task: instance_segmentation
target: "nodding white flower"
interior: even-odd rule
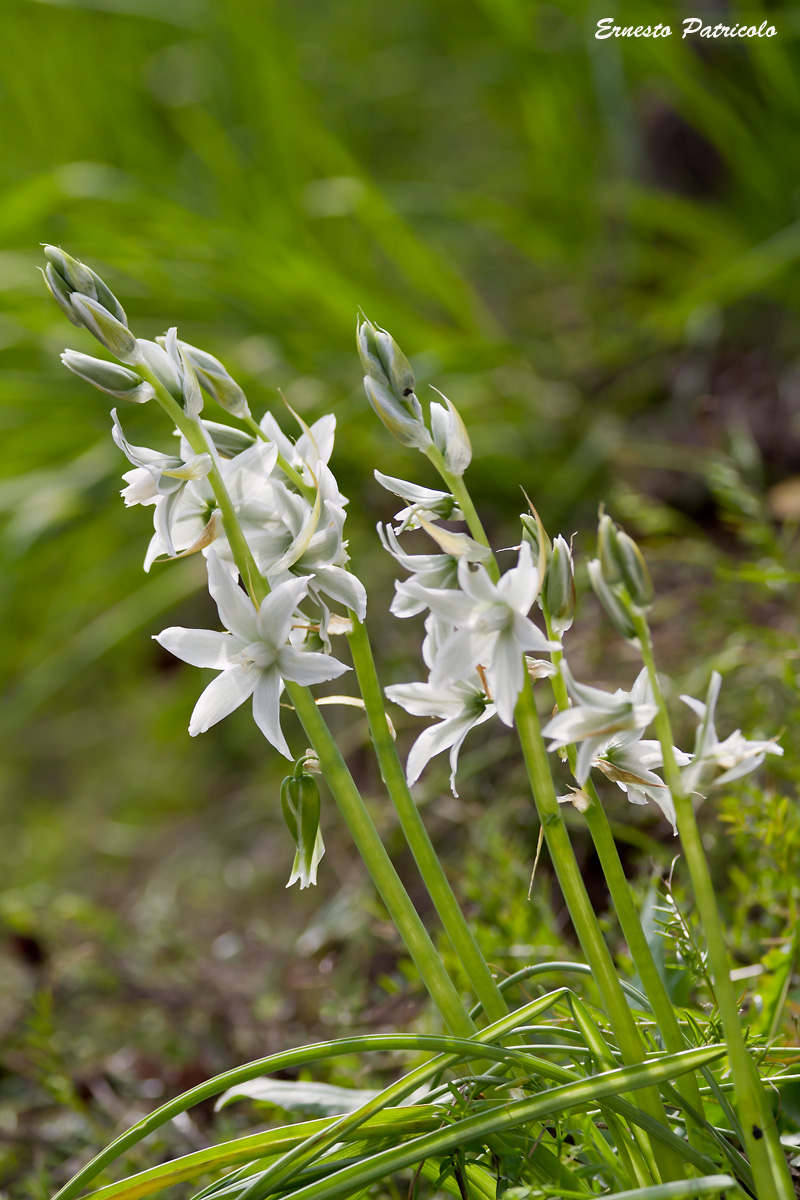
[[[552,751],[574,744],[579,746],[574,776],[581,787],[588,777],[594,760],[614,743],[619,750],[638,740],[656,715],[657,711],[645,669],[639,674],[630,692],[618,690],[614,694],[576,682],[565,662],[561,662],[560,669],[570,695],[576,704],[554,715],[542,730],[544,736],[553,739],[548,749]],[[630,735],[627,739],[614,741],[621,733]]]
[[[455,784],[459,751],[467,735],[472,729],[488,720],[496,710],[477,671],[466,678],[447,685],[435,687],[430,683],[416,682],[385,687],[386,696],[413,715],[438,718],[438,723],[425,729],[415,742],[409,753],[406,766],[407,783],[411,786],[416,782],[430,759],[446,750],[450,750],[450,786],[454,795],[458,795]],[[427,635],[423,644],[423,657],[430,668],[434,663],[437,649],[452,631],[431,613],[426,622]]]
[[[439,617],[452,625],[453,630],[438,647],[431,671],[430,683],[437,688],[465,680],[479,667],[483,669],[498,716],[507,725],[512,725],[514,709],[525,679],[524,652],[560,649],[560,643],[549,641],[527,616],[538,594],[540,581],[528,542],[519,547],[518,565],[504,574],[496,585],[480,563],[473,570],[466,558],[459,559],[457,570],[459,588],[451,590],[427,587],[417,579],[401,584],[405,594],[420,600]]]
[[[601,753],[596,756],[591,765],[597,767],[625,793],[630,803],[643,806],[649,799],[656,804],[673,827],[673,833],[677,836],[676,814],[670,790],[653,769],[663,767],[663,751],[658,740],[641,740],[642,729],[626,734],[615,735]],[[691,756],[673,746],[673,753],[679,766],[683,766],[691,761]]]
[[[426,529],[437,541],[443,536],[448,546],[456,539],[461,539],[452,546],[453,552],[416,555],[405,553],[395,533],[390,526],[377,526],[379,536],[384,547],[406,571],[410,572],[414,581],[425,588],[458,588],[458,561],[463,557],[474,562],[483,561],[491,552],[464,534],[452,534],[429,524],[425,519],[421,518]],[[426,601],[407,591],[407,581],[398,581],[395,585],[396,594],[390,607],[392,614],[400,618],[410,617],[424,611],[428,606]]]
[[[111,414],[113,420],[112,437],[117,445],[136,467],[123,476],[128,485],[121,493],[126,506],[155,504],[154,521],[157,535],[163,542],[166,551],[171,557],[176,554],[171,535],[171,521],[184,489],[188,483],[206,478],[213,464],[211,456],[205,453],[188,457],[185,461],[181,457],[165,455],[145,447],[131,445],[125,437],[115,408]]]
[[[293,759],[280,726],[280,695],[286,680],[306,686],[337,678],[350,668],[328,655],[296,649],[289,641],[297,608],[308,592],[308,578],[293,579],[277,586],[256,610],[243,590],[236,584],[216,553],[208,554],[209,590],[217,605],[220,617],[228,632],[170,627],[154,638],[177,657],[194,666],[217,669],[221,672],[202,693],[193,711],[189,727],[192,737],[207,730],[253,696],[253,718],[268,741],[285,757]]]
[[[686,694],[679,697],[698,717],[700,722],[696,736],[694,759],[683,772],[683,782],[688,792],[695,792],[700,785],[714,786],[730,783],[757,769],[765,760],[767,754],[783,755],[783,748],[771,740],[747,740],[737,729],[720,743],[714,724],[715,711],[721,685],[721,674],[713,671],[704,703]]]
[[[425,487],[397,478],[388,476],[375,469],[374,474],[376,480],[389,492],[409,502],[407,507],[396,513],[394,519],[398,524],[395,528],[396,533],[419,528],[419,517],[430,521],[435,520],[463,521],[463,515],[451,493]]]

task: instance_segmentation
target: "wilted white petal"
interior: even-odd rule
[[[265,737],[282,755],[291,761],[293,757],[283,734],[280,724],[280,694],[283,686],[277,667],[272,667],[259,672],[253,696],[253,714],[256,723]]]
[[[259,675],[253,667],[237,666],[225,670],[211,682],[198,699],[190,720],[189,732],[192,737],[206,731],[236,709],[253,694]]]
[[[223,669],[228,666],[232,657],[243,649],[245,644],[237,637],[215,631],[177,627],[171,627],[154,636],[154,640],[176,657],[189,664],[201,668]]]

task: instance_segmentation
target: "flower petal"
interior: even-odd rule
[[[253,715],[256,723],[267,740],[283,755],[290,760],[293,758],[280,726],[280,706],[279,702],[282,684],[277,668],[272,667],[259,672],[253,696]]]
[[[210,550],[207,557],[209,585],[209,590],[217,605],[221,621],[230,632],[238,636],[246,643],[257,641],[259,636],[255,609],[248,596],[233,579],[228,568],[221,560],[215,550]]]
[[[513,725],[515,707],[523,685],[525,673],[521,650],[512,634],[503,630],[497,638],[491,663],[487,671],[487,677],[499,719],[508,726]]]
[[[241,705],[253,693],[258,677],[258,672],[251,668],[237,666],[223,671],[204,691],[199,698],[192,714],[188,731],[192,737],[206,731]]]
[[[244,643],[239,638],[216,631],[178,627],[170,627],[158,635],[154,635],[154,640],[178,658],[191,665],[202,668],[225,669],[229,664],[230,658],[244,648]]]
[[[308,651],[299,651],[287,645],[279,651],[277,658],[277,668],[284,679],[306,686],[337,678],[351,668],[330,655]]]
[[[277,650],[287,642],[291,628],[293,615],[298,605],[307,594],[310,578],[305,576],[297,578],[290,579],[278,585],[262,602],[257,618],[258,633],[253,640],[260,640]]]

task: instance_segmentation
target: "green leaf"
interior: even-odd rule
[[[246,1082],[226,1091],[217,1102],[215,1107],[217,1111],[238,1100],[246,1099],[288,1111],[328,1116],[353,1112],[380,1094],[378,1090],[361,1090],[313,1082],[276,1080],[269,1077],[262,1077]]]

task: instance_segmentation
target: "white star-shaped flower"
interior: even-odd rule
[[[458,561],[458,589],[430,589],[415,579],[403,584],[404,593],[420,600],[443,620],[451,624],[453,631],[439,647],[431,670],[430,683],[437,688],[458,682],[471,675],[479,666],[483,668],[497,714],[506,725],[512,726],[515,706],[525,679],[524,653],[528,651],[548,651],[560,648],[560,643],[549,641],[527,616],[539,591],[540,581],[529,544],[524,541],[519,549],[518,564],[503,575],[498,583],[494,583],[482,565],[472,568],[465,557]]]
[[[331,656],[297,649],[288,642],[295,612],[308,591],[308,578],[297,578],[278,585],[264,600],[257,611],[216,553],[211,551],[208,556],[209,590],[217,605],[220,617],[229,633],[176,627],[166,629],[154,639],[177,657],[194,666],[216,669],[221,672],[202,693],[192,714],[188,732],[193,736],[206,731],[252,696],[254,719],[268,741],[290,760],[292,756],[281,729],[279,700],[284,679],[306,686],[337,678],[349,668]]]
[[[783,748],[771,740],[746,740],[740,730],[736,730],[720,743],[714,723],[715,711],[721,685],[721,675],[714,670],[711,677],[705,703],[687,695],[679,697],[698,716],[700,723],[696,735],[694,759],[683,773],[683,783],[689,793],[695,791],[702,785],[723,785],[734,781],[758,768],[764,761],[767,754],[783,755]]]

